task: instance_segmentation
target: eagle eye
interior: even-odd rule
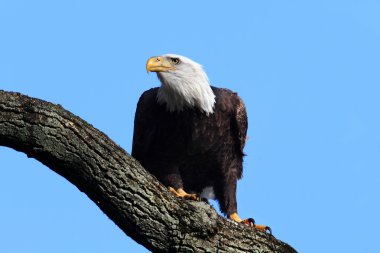
[[[177,65],[181,62],[179,58],[171,58],[172,63],[176,65]]]

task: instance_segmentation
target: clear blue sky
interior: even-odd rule
[[[238,92],[245,101],[249,116],[249,140],[246,147],[245,174],[238,186],[238,200],[241,217],[254,217],[258,223],[271,226],[275,236],[291,244],[300,252],[379,252],[380,202],[380,1],[329,0],[297,1],[175,1],[118,1],[74,0],[56,1],[0,0],[0,89],[19,92],[60,104],[104,132],[127,151],[131,150],[133,120],[136,103],[142,91],[159,84],[155,74],[146,75],[145,64],[148,57],[166,53],[182,54],[203,64],[214,86],[227,87]],[[29,252],[33,253],[56,252],[147,252],[144,248],[127,237],[79,190],[38,162],[10,149],[0,147],[0,252]]]

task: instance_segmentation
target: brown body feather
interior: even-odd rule
[[[227,89],[211,87],[216,97],[214,113],[207,115],[196,108],[186,108],[180,112],[168,112],[165,105],[157,103],[157,96],[158,88],[154,88],[144,92],[139,101],[136,109],[132,154],[143,166],[154,175],[166,186],[170,186],[177,189],[182,187],[187,192],[200,194],[205,187],[213,187],[215,196],[219,203],[221,210],[224,214],[231,214],[237,211],[236,194],[236,183],[242,176],[244,149],[247,130],[247,116],[245,106],[237,94]]]

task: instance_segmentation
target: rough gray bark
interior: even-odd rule
[[[57,105],[17,93],[0,91],[0,145],[9,147],[25,153],[29,157],[36,159],[69,181],[96,203],[103,212],[112,220],[129,236],[153,252],[279,252],[288,253],[296,251],[288,245],[267,234],[220,217],[212,207],[206,203],[182,200],[175,197],[152,176],[134,159],[105,135],[81,119]]]

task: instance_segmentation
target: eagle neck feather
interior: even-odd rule
[[[184,78],[174,75],[173,74],[169,75],[165,73],[158,73],[158,77],[161,81],[161,85],[158,91],[157,99],[160,104],[166,104],[167,110],[171,112],[178,111],[182,111],[186,107],[195,107],[201,110],[207,115],[212,114],[214,110],[215,96],[212,90],[207,77],[205,73],[194,75],[189,78]]]

